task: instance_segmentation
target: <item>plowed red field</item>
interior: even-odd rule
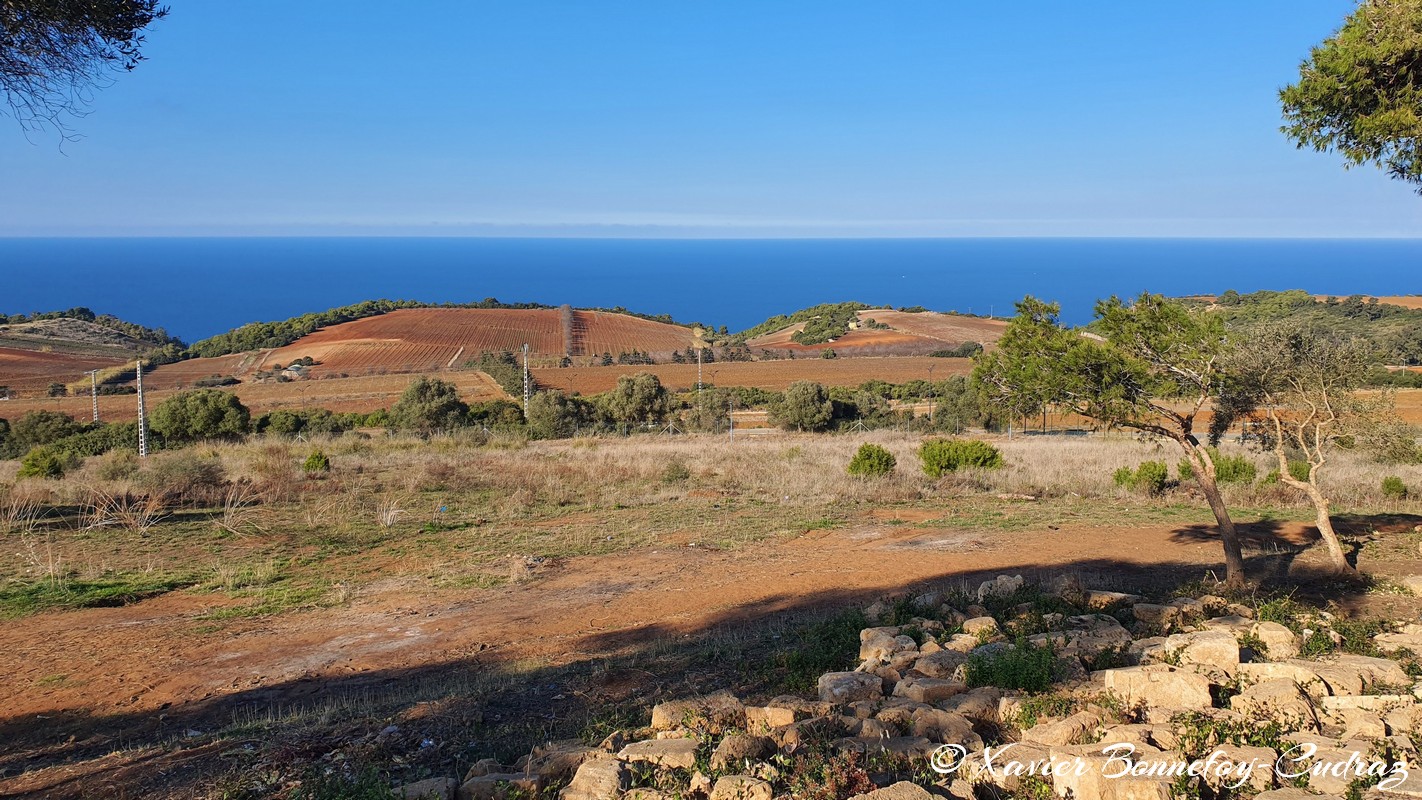
[[[869,320],[888,325],[890,329],[863,328],[850,331],[832,342],[814,345],[803,345],[793,341],[792,336],[804,327],[803,322],[747,342],[753,351],[765,350],[812,354],[828,349],[834,349],[837,355],[854,357],[900,355],[920,355],[952,348],[970,340],[988,345],[997,341],[1007,324],[1005,320],[990,319],[929,312],[913,313],[874,309],[858,313],[861,323]]]
[[[796,380],[810,380],[829,385],[856,386],[868,380],[877,379],[893,383],[929,378],[929,367],[933,368],[932,378],[937,381],[956,374],[968,374],[972,368],[972,360],[922,357],[823,359],[819,358],[750,362],[729,362],[704,365],[702,374],[705,385],[748,386],[777,391],[783,390]],[[656,374],[665,386],[682,390],[695,388],[698,367],[694,364],[660,364],[651,366],[623,366],[552,368],[534,369],[534,376],[540,386],[585,394],[594,394],[613,388],[620,376],[644,372]]]
[[[121,360],[111,357],[78,355],[7,348],[0,348],[0,386],[7,386],[12,394],[31,394],[44,391],[51,382],[67,383],[83,380],[86,371],[119,365]]]
[[[367,413],[392,406],[416,376],[408,374],[387,375],[228,386],[255,415],[278,409],[324,408],[332,411]],[[0,417],[15,418],[30,410],[61,411],[86,422],[91,416],[91,399],[86,395],[81,397],[16,399],[0,403]],[[509,397],[506,393],[482,372],[466,370],[439,374],[440,379],[453,383],[459,388],[461,399],[471,403]],[[137,419],[137,400],[135,394],[100,396],[99,401],[101,418],[105,421],[123,421]],[[149,411],[176,390],[165,388],[145,393]]]

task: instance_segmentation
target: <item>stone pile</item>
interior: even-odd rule
[[[1302,659],[1300,636],[1283,624],[1255,619],[1253,610],[1210,595],[1148,604],[1141,597],[1060,582],[1050,594],[1083,614],[1044,613],[1028,604],[991,614],[987,606],[1020,593],[1020,576],[1002,576],[980,585],[966,609],[951,608],[933,594],[914,598],[922,617],[861,630],[857,667],[820,676],[817,697],[781,696],[752,706],[727,693],[658,704],[646,730],[614,735],[595,748],[573,741],[550,743],[511,765],[480,761],[461,781],[440,779],[403,787],[401,796],[469,800],[542,797],[554,787],[562,800],[658,800],[682,797],[709,800],[771,800],[797,758],[814,749],[863,755],[862,763],[919,763],[914,782],[897,780],[902,774],[872,775],[881,787],[858,794],[855,800],[921,800],[928,797],[1039,796],[1038,791],[1085,800],[1167,800],[1177,779],[1160,771],[1211,751],[1212,771],[1199,777],[1210,793],[1235,785],[1262,800],[1314,797],[1422,797],[1422,770],[1414,738],[1422,725],[1422,688],[1397,659],[1341,654]],[[989,686],[969,687],[969,667],[1028,646],[1050,646],[1056,658],[1054,703]],[[1381,653],[1422,652],[1422,625],[1407,625],[1374,638]],[[1370,759],[1389,766],[1386,793],[1358,776],[1356,767],[1310,769],[1310,765],[1361,763]],[[1222,744],[1207,737],[1218,730],[1247,732],[1253,744]],[[879,603],[866,611],[870,619],[882,619],[889,609]],[[1318,611],[1313,621],[1324,630],[1330,616]],[[1042,632],[1018,636],[1026,620]],[[1007,758],[1029,770],[1003,770]],[[1307,750],[1312,761],[1292,760]]]

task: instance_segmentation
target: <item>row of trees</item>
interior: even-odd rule
[[[1391,412],[1387,395],[1361,396],[1357,392],[1375,361],[1375,351],[1363,340],[1293,322],[1228,332],[1221,316],[1146,293],[1130,303],[1114,297],[1096,304],[1094,323],[1084,332],[1061,325],[1058,305],[1027,297],[1017,305],[1017,312],[994,352],[980,358],[973,378],[994,405],[1015,416],[1034,416],[1051,407],[1176,443],[1217,520],[1225,555],[1228,584],[1244,583],[1244,563],[1238,536],[1218,486],[1215,460],[1210,447],[1236,421],[1245,424],[1249,440],[1274,454],[1280,462],[1280,480],[1304,493],[1315,506],[1320,530],[1337,571],[1352,571],[1329,520],[1329,504],[1317,480],[1337,447],[1367,447],[1385,458],[1416,459],[1416,444]],[[1306,477],[1290,474],[1289,461],[1301,460],[1310,466]],[[1205,411],[1213,412],[1208,432],[1199,428]]]

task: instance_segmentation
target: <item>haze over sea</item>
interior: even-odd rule
[[[760,239],[352,238],[0,238],[0,312],[13,314],[85,306],[195,341],[248,322],[274,320],[375,298],[459,303],[495,297],[503,301],[623,308],[741,330],[772,316],[823,302],[858,301],[1005,316],[1025,293],[1062,302],[1068,322],[1085,323],[1097,298],[1151,291],[1173,296],[1300,287],[1319,294],[1422,294],[1422,239]]]

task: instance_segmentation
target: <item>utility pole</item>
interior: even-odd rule
[[[98,369],[86,372],[91,378],[92,422],[97,423],[100,421],[97,390],[97,375]]]
[[[697,394],[699,399],[702,389],[702,351],[699,347],[696,349],[697,359],[697,365],[698,369],[697,376]]]
[[[523,346],[523,412],[526,421],[528,417],[531,395],[531,381],[529,369],[529,346],[526,342]]]
[[[732,443],[734,440],[734,397],[729,402],[729,412],[728,416],[729,426],[729,438]]]
[[[929,393],[929,410],[930,424],[932,424],[934,417],[934,406],[935,388],[932,383],[932,377],[933,371],[936,365],[930,365],[928,371]]]
[[[138,411],[138,442],[139,454],[141,458],[146,458],[148,450],[146,416],[142,376],[142,364],[141,359],[137,363],[137,389]]]

